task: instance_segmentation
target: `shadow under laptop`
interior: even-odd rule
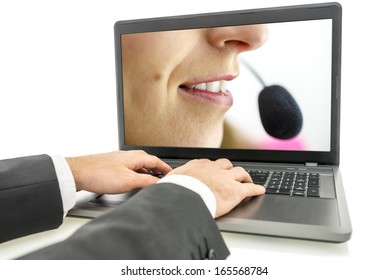
[[[238,233],[222,232],[222,234],[229,249],[230,249],[231,255],[228,259],[235,260],[242,259],[242,256],[247,256],[248,259],[253,257],[263,259],[286,256],[288,257],[295,256],[308,257],[306,256],[329,257],[345,257],[349,256],[348,242],[340,243],[334,243],[297,239],[247,234]]]

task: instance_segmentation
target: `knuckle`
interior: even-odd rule
[[[239,166],[235,166],[234,169],[239,172],[242,173],[246,173],[249,174],[247,172],[243,167]]]

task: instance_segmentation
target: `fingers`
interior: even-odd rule
[[[146,155],[145,157],[144,155],[144,159],[142,168],[154,170],[152,171],[156,172],[166,174],[172,170],[172,168],[166,163],[158,158],[158,157],[150,155]]]
[[[138,188],[143,188],[148,186],[151,185],[155,184],[160,179],[156,177],[148,174],[136,174],[136,178],[134,178],[134,181],[138,182],[137,187]]]
[[[240,185],[244,196],[247,197],[253,196],[262,195],[265,193],[266,189],[261,185],[256,184],[252,183],[244,183]]]
[[[224,169],[228,172],[229,176],[237,182],[239,186],[242,190],[242,193],[244,197],[252,196],[261,195],[265,193],[265,189],[262,185],[254,184],[252,179],[248,172],[242,167],[240,166],[236,166],[234,167],[232,163],[228,160],[223,158],[215,161],[215,162],[220,168]]]
[[[233,164],[227,159],[223,158],[219,159],[218,158],[215,162],[217,165],[218,166],[223,169],[229,169],[233,168]]]
[[[152,170],[155,172],[159,173],[166,174],[172,170],[172,168],[166,163],[157,157],[152,155],[147,154],[145,151],[139,150],[135,150],[137,151],[127,151],[126,154],[128,162],[128,168],[132,170],[139,170],[140,172],[145,171],[148,169]]]
[[[158,158],[158,157],[150,155],[145,155],[141,158],[143,159],[142,165],[144,165],[141,167],[148,169],[155,169],[163,171],[167,171],[167,172],[171,170],[171,167],[167,164]]]
[[[252,179],[248,172],[242,167],[240,166],[234,166],[236,167],[232,167],[228,170],[227,171],[229,174],[237,183],[236,187],[239,188],[240,193],[243,198],[260,195],[264,194],[266,190],[262,185],[254,184]],[[225,162],[225,166],[227,166],[227,163]]]
[[[197,161],[203,164],[208,163],[212,164],[210,166],[214,164],[215,165],[219,168],[227,171],[230,177],[239,182],[246,183],[251,183],[253,182],[251,177],[249,174],[243,167],[237,166],[234,167],[232,163],[228,159],[222,158],[214,161],[214,162],[210,160],[206,159],[202,159],[198,160]]]
[[[229,160],[225,159],[219,159],[214,162],[218,165],[218,166],[229,171],[229,173],[236,181],[246,183],[251,183],[253,182],[251,177],[247,171],[242,167],[240,166],[236,166],[234,167],[232,163]]]
[[[253,196],[265,194],[265,188],[262,186],[253,183],[251,176],[249,174],[243,167],[237,166],[234,167],[232,163],[228,159],[222,158],[214,161],[206,159],[192,160],[194,161],[189,162],[194,165],[189,169],[196,169],[200,167],[205,169],[207,165],[211,170],[212,165],[217,167],[217,169],[221,169],[221,171],[226,172],[225,175],[237,183],[236,187],[241,189],[239,191],[243,197]],[[150,155],[143,151],[136,151],[138,155],[142,157],[141,165],[137,167],[138,172],[145,169],[150,169],[155,172],[159,172],[163,174],[166,174],[172,170],[170,166],[155,156]],[[137,181],[143,183],[138,187],[144,187],[148,185],[153,184],[157,182],[158,178],[147,174],[138,173],[139,176]]]
[[[229,170],[230,173],[236,181],[237,181],[245,183],[251,183],[253,182],[251,177],[247,171],[243,168],[239,166],[235,167],[234,167]]]

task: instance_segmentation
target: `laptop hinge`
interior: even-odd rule
[[[306,161],[305,166],[310,167],[316,167],[319,165],[317,163],[313,162],[307,162]]]

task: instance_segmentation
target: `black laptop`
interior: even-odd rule
[[[217,219],[218,226],[224,231],[337,242],[344,242],[350,238],[352,230],[339,168],[340,129],[341,7],[338,3],[317,4],[247,10],[123,21],[116,22],[114,29],[115,39],[119,136],[120,150],[142,149],[161,158],[174,167],[196,158],[227,158],[237,165],[244,167],[251,175],[254,181],[266,187],[266,195],[246,200],[222,218]],[[132,193],[119,195],[92,194],[86,199],[80,199],[70,215],[88,217],[96,217],[126,200]]]

